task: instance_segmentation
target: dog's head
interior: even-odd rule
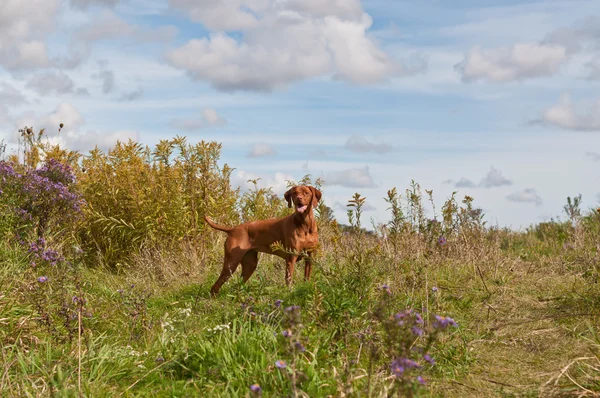
[[[288,207],[292,208],[292,203],[297,213],[302,213],[306,212],[310,208],[316,207],[322,195],[320,191],[311,186],[294,186],[285,193],[284,197],[288,203]]]

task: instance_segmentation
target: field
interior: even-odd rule
[[[120,144],[107,153],[96,150],[85,156],[45,144],[42,136],[23,130],[24,153],[0,164],[2,216],[0,220],[0,338],[3,346],[0,388],[3,396],[175,396],[179,397],[290,396],[331,397],[442,396],[453,397],[600,396],[599,315],[600,211],[580,209],[578,197],[565,199],[564,221],[547,222],[518,233],[486,225],[473,197],[449,198],[438,212],[427,203],[431,194],[414,182],[405,192],[389,190],[390,222],[371,231],[364,230],[363,199],[359,194],[349,200],[348,226],[335,223],[327,206],[327,185],[308,176],[298,183],[320,186],[325,196],[317,209],[321,246],[310,282],[302,282],[302,265],[297,266],[294,286],[286,288],[282,260],[263,254],[256,273],[245,285],[236,274],[213,300],[208,291],[220,272],[224,234],[206,227],[201,218],[206,214],[225,224],[285,215],[289,211],[282,197],[260,188],[242,194],[229,186],[230,167],[219,165],[220,144],[203,142],[191,145],[180,137],[148,149],[136,143]]]

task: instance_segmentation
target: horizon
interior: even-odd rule
[[[210,5],[187,0],[10,0],[0,13],[0,136],[8,145],[10,154],[15,147],[19,127],[46,128],[52,141],[84,153],[96,145],[103,149],[130,138],[151,146],[161,140],[185,135],[190,143],[202,140],[222,142],[221,162],[235,168],[231,185],[249,188],[247,180],[261,178],[260,186],[272,186],[277,194],[283,194],[287,180],[298,180],[306,174],[325,179],[324,199],[340,223],[346,224],[346,203],[356,191],[368,199],[362,225],[390,220],[384,196],[394,186],[403,194],[412,179],[433,193],[437,211],[454,190],[458,200],[471,195],[489,223],[517,230],[560,216],[567,197],[582,194],[582,210],[595,207],[600,200],[597,168],[600,162],[600,7],[592,1],[459,1],[450,6],[431,1],[419,3],[374,0],[318,1],[231,0]],[[66,124],[60,134],[55,134],[60,123]]]

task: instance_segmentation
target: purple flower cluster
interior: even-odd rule
[[[392,373],[398,378],[402,377],[403,374],[408,370],[421,368],[421,366],[415,361],[409,358],[397,358],[392,362],[391,367]]]
[[[443,316],[435,315],[435,320],[432,326],[436,329],[443,329],[441,330],[448,328],[448,326],[457,327],[458,327],[458,325],[452,318]]]
[[[43,237],[48,227],[52,224],[57,224],[61,226],[79,216],[84,202],[80,195],[71,191],[69,187],[74,183],[75,177],[70,167],[50,158],[41,168],[23,173],[18,173],[12,164],[4,161],[0,162],[0,189],[3,193],[2,201],[12,207],[17,223],[16,227],[30,226],[37,229],[38,237]]]
[[[49,263],[53,266],[58,262],[63,260],[63,258],[57,251],[52,249],[46,248],[46,242],[44,238],[39,238],[37,241],[30,243],[29,252],[36,258],[40,259]]]

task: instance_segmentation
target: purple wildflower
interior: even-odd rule
[[[262,389],[259,384],[252,384],[250,387],[251,392],[255,393],[256,394],[260,394],[262,391]]]
[[[441,329],[445,329],[449,326],[457,327],[458,325],[452,318],[443,316],[435,315],[436,320],[433,325],[435,329],[436,328]]]
[[[423,334],[423,330],[420,328],[416,326],[413,326],[411,329],[412,334],[416,336],[422,336]]]
[[[301,310],[299,306],[291,306],[284,309],[286,310],[284,311],[289,312],[293,312]]]
[[[295,349],[300,352],[305,352],[305,348],[303,344],[299,342],[296,342],[294,345]]]
[[[284,330],[282,333],[283,336],[287,338],[291,337],[292,336],[292,332],[289,330]]]
[[[48,281],[48,278],[45,276],[41,276],[37,278],[37,281],[40,283],[44,283]]]
[[[440,236],[438,240],[438,244],[442,246],[446,244],[447,243],[447,239],[443,236]]]
[[[279,308],[283,302],[283,300],[279,299],[277,299],[274,303],[275,307]]]
[[[155,360],[158,364],[159,362],[159,364],[164,362],[165,360],[163,356],[158,356]]]
[[[391,370],[395,377],[400,378],[404,372],[404,367],[401,366],[394,361],[392,364]]]
[[[433,288],[432,286],[432,291],[434,292],[438,292],[439,288],[438,290],[438,287],[434,286]]]
[[[275,362],[275,366],[279,369],[285,369],[287,366],[286,362],[282,360],[278,360]]]
[[[415,317],[417,325],[418,324],[422,324],[424,323],[423,319],[419,313],[415,313]]]
[[[435,360],[428,354],[427,354],[423,356],[423,359],[432,365],[435,365]]]
[[[418,376],[417,379],[418,383],[422,385],[425,385],[426,384],[426,380],[421,376]]]

